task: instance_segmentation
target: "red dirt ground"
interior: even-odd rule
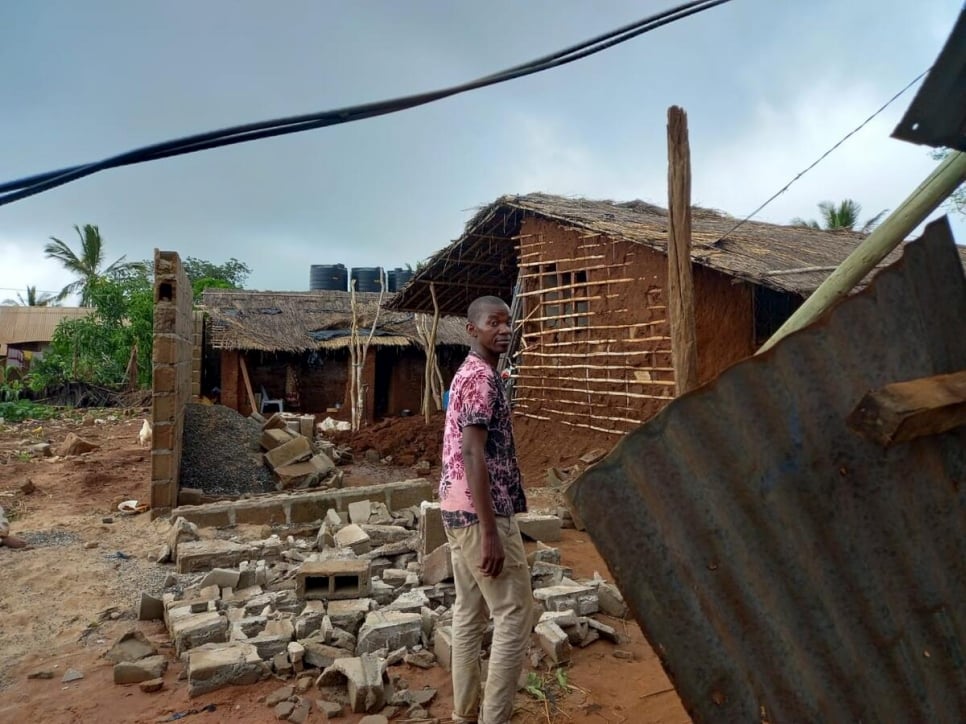
[[[116,503],[129,498],[148,499],[150,455],[136,443],[141,416],[132,414],[106,424],[83,427],[77,419],[0,429],[0,504],[11,514],[14,533],[44,532],[70,535],[75,539],[61,546],[39,546],[19,552],[0,546],[0,722],[149,722],[169,720],[170,715],[214,704],[216,710],[189,715],[184,721],[250,723],[275,721],[263,698],[283,683],[272,678],[254,686],[232,687],[190,700],[161,623],[133,621],[138,585],[125,577],[157,572],[149,559],[161,543],[164,524],[144,516],[117,517]],[[569,691],[548,714],[542,703],[521,692],[513,724],[580,722],[603,724],[685,723],[689,720],[656,657],[635,623],[607,620],[630,638],[621,648],[633,653],[630,661],[613,657],[614,645],[600,641],[576,651],[568,672]],[[162,691],[154,694],[113,684],[111,666],[101,656],[121,633],[133,626],[140,629],[172,658]],[[26,443],[46,438],[59,443],[72,430],[102,446],[80,458],[28,461],[20,452]],[[590,577],[596,571],[609,578],[607,570],[587,535],[567,529],[560,547],[564,564],[574,568],[576,577]],[[446,722],[452,705],[448,675],[438,666],[426,672],[403,664],[389,671],[406,679],[411,687],[435,686],[440,693],[430,712]],[[551,443],[536,451],[521,450],[535,468],[572,459],[577,449],[559,457]],[[533,507],[552,507],[554,490],[532,490]],[[71,667],[81,670],[85,678],[67,685],[60,681],[64,671]],[[54,679],[28,680],[27,674],[43,669],[53,671]],[[118,605],[120,620],[101,619],[101,612]],[[26,496],[18,488],[29,477],[38,490]],[[133,557],[122,566],[109,555],[117,550]],[[355,477],[383,476],[360,466]],[[540,437],[533,430],[521,430],[523,442]],[[338,721],[357,723],[361,715],[351,715]],[[102,524],[101,518],[113,515],[113,524]],[[100,411],[91,414],[105,418],[110,412]],[[310,721],[323,722],[318,711]]]

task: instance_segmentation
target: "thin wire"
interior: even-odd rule
[[[401,111],[451,96],[562,66],[597,53],[667,24],[725,3],[731,0],[694,0],[549,55],[461,85],[415,95],[340,109],[237,126],[189,136],[136,149],[96,162],[34,175],[0,185],[0,206],[59,186],[103,170],[250,141],[355,121]]]
[[[720,243],[745,223],[749,221],[773,201],[788,190],[793,184],[816,166],[852,136],[864,127],[926,75],[931,70],[931,66],[921,73],[860,124],[827,150],[816,160],[794,177],[777,192],[770,197],[751,213],[740,221],[714,243]]]

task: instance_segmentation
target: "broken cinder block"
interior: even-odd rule
[[[302,564],[296,576],[296,596],[303,600],[322,600],[355,599],[368,596],[371,590],[370,561],[366,559],[331,559],[320,561],[308,561]]]

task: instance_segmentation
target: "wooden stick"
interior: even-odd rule
[[[238,353],[239,365],[247,397],[253,413],[258,411],[256,406],[253,392],[245,359],[243,351]]]
[[[530,413],[525,413],[519,412],[519,416],[526,417],[542,421],[551,421],[570,426],[575,427],[608,433],[620,436],[626,434],[626,430],[616,430],[604,428],[586,424],[574,423],[564,420],[552,420],[552,418],[537,416]]]
[[[683,108],[672,106],[668,110],[667,138],[668,142],[668,186],[669,208],[668,251],[668,302],[672,344],[672,356],[677,382],[677,394],[681,395],[698,386],[693,280],[691,260],[691,180],[687,117]]]
[[[673,400],[675,396],[657,396],[638,393],[598,390],[592,390],[593,394],[614,397],[625,397],[633,399],[650,399]],[[553,386],[542,386],[540,387],[526,387],[526,389],[545,391],[568,392],[576,394],[583,394],[585,390],[576,390],[572,388]]]
[[[769,349],[786,336],[809,325],[840,300],[846,297],[853,288],[935,209],[966,180],[966,153],[955,151],[950,153],[910,196],[883,221],[824,281],[758,351],[759,354]]]
[[[663,349],[659,350],[630,350],[618,352],[607,352],[603,351],[581,352],[572,353],[568,352],[559,352],[545,353],[534,351],[525,351],[524,356],[561,358],[559,357],[576,357],[580,358],[593,357],[617,357],[660,354],[670,354],[670,349]],[[667,338],[661,337],[648,338],[657,341],[668,341]]]

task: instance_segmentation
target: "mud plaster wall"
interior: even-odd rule
[[[177,504],[185,407],[191,396],[194,326],[192,311],[193,292],[177,252],[155,251],[154,325],[152,372],[152,420],[153,430],[152,443],[151,504],[152,518],[169,513]]]
[[[665,296],[667,263],[665,255],[642,246],[563,227],[549,221],[530,217],[524,220],[520,232],[520,267],[523,273],[523,351],[516,360],[515,395],[517,414],[539,420],[552,420],[576,428],[623,433],[652,417],[674,397],[674,379]],[[706,380],[753,351],[753,312],[750,288],[714,271],[695,267],[696,321],[700,378]]]

